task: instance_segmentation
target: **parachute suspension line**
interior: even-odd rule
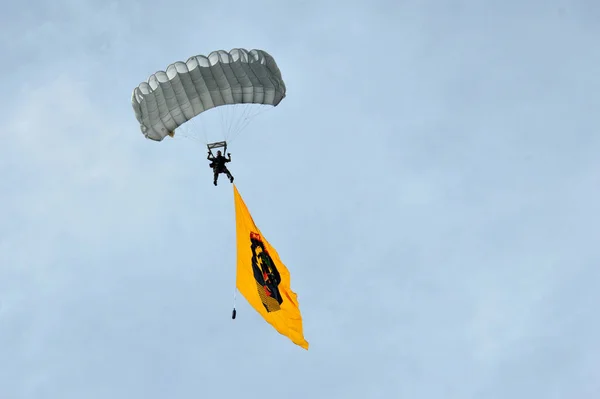
[[[208,142],[208,140],[206,130],[204,124],[201,120],[197,119],[190,119],[183,125],[181,125],[191,132],[193,132],[198,136],[197,132],[198,130],[202,131],[204,138],[203,142],[200,137],[194,137],[195,141],[199,143],[202,142],[205,146]]]
[[[226,140],[231,141],[231,133],[236,114],[236,104],[231,105],[226,107],[223,110],[224,119],[223,124],[223,135]]]
[[[224,105],[226,106],[217,107],[215,110],[219,115],[220,122],[221,136],[225,138],[226,141],[227,139],[227,126],[229,119],[227,113],[228,115],[228,111],[229,105]]]
[[[249,123],[250,118],[252,117],[251,113],[252,105],[245,105],[243,111],[242,115],[236,122],[236,126],[234,130],[234,134],[237,134],[241,132]]]
[[[226,140],[224,141],[229,141],[229,138],[231,129],[231,125],[234,114],[230,108],[235,107],[235,104],[227,104],[229,105],[221,106],[216,108],[216,113],[219,113],[221,136]]]
[[[228,124],[227,128],[226,137],[229,140],[234,138],[232,136],[235,124],[237,121],[236,117],[238,106],[239,105],[235,104],[228,111],[229,116],[228,117]]]
[[[180,138],[184,138],[200,144],[202,141],[198,138],[190,134],[187,134],[187,130],[179,128],[177,132],[173,138],[173,140],[179,140]],[[202,143],[205,144],[207,143]]]
[[[241,132],[245,130],[250,125],[254,118],[265,112],[270,110],[273,107],[266,106],[261,104],[249,103],[242,104],[235,104],[230,107],[231,109],[222,111],[225,113],[229,113],[231,115],[225,118],[228,120],[222,124],[226,126],[224,135],[226,140],[229,142],[233,142]]]
[[[227,106],[222,106],[224,107],[217,107],[216,109],[219,114],[220,121],[221,125],[221,127],[224,131],[222,133],[226,140],[227,139],[226,134],[226,126],[227,118],[225,114],[227,110]]]
[[[228,131],[228,135],[230,140],[233,140],[236,135],[237,131],[237,127],[241,118],[242,118],[244,114],[245,113],[241,112],[241,116],[239,110],[241,107],[244,112],[246,109],[244,105],[245,104],[237,104],[233,107],[236,109],[232,111],[235,112],[236,117],[231,119]]]
[[[248,106],[245,110],[244,117],[240,122],[239,130],[240,132],[244,130],[251,122],[255,117],[269,109],[269,107],[265,106],[254,107]]]
[[[234,141],[244,129],[248,127],[257,116],[272,109],[272,107],[251,103],[244,104],[233,104],[214,108],[215,114],[219,114],[215,123],[220,123],[221,127],[207,125],[208,122],[201,119],[191,119],[177,128],[174,139],[180,138],[184,138],[199,144],[207,145],[212,143],[209,131],[215,129],[219,129],[224,140],[223,142],[230,143]]]
[[[257,117],[261,114],[268,111],[272,110],[274,108],[263,106],[257,107],[253,110],[251,105],[247,105],[247,106],[244,110],[243,118],[240,118],[238,125],[235,132],[235,136],[236,136],[249,126],[253,119]]]
[[[197,119],[190,119],[185,122],[176,128],[174,132],[173,140],[188,139],[194,143],[206,145],[208,143],[208,139],[206,129],[204,125],[201,120]],[[202,132],[204,136],[204,141],[200,136],[199,131],[203,131]]]

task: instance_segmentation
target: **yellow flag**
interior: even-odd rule
[[[256,311],[281,334],[287,336],[291,341],[307,350],[309,345],[303,335],[302,319],[296,294],[291,290],[290,274],[286,267],[281,261],[275,249],[269,244],[255,224],[235,185],[233,184],[236,219],[237,245],[237,270],[236,285],[239,291]]]

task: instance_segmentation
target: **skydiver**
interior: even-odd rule
[[[222,154],[220,150],[218,150],[216,158],[209,150],[207,159],[211,161],[210,166],[213,170],[214,175],[214,179],[213,183],[216,187],[219,173],[225,173],[229,179],[232,184],[234,179],[234,178],[228,169],[225,165],[226,163],[231,162],[231,154],[229,153],[227,154],[228,158],[225,158]]]

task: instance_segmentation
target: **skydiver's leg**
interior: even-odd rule
[[[216,167],[215,169],[214,167],[213,171],[214,175],[214,179],[213,183],[216,187],[217,184],[218,176],[219,173]]]
[[[224,167],[224,172],[229,179],[231,183],[232,183],[234,179],[227,167]]]

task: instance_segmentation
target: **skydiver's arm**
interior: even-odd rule
[[[231,155],[229,152],[227,155],[228,157],[227,162],[231,162]]]
[[[209,160],[210,160],[214,159],[214,155],[210,152],[209,151],[207,158]]]

